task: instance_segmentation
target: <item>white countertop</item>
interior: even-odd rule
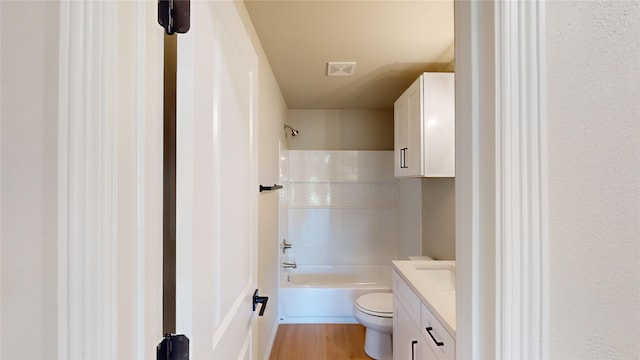
[[[394,268],[397,272],[415,292],[421,300],[450,334],[455,339],[456,321],[456,302],[455,279],[455,261],[432,261],[398,260],[392,262]],[[442,277],[435,279],[424,272],[429,271],[420,268],[432,268],[432,267],[444,269],[453,267],[453,275],[450,279]]]

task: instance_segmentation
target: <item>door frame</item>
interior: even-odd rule
[[[508,1],[475,2],[455,0],[456,70],[456,218],[457,310],[456,353],[459,358],[548,358],[548,214],[546,117],[545,10],[543,1],[512,2]]]
[[[58,269],[57,280],[58,358],[155,358],[155,347],[162,338],[162,43],[162,30],[157,24],[156,2],[137,0],[130,2],[101,1],[97,2],[60,1],[58,151]]]
[[[456,231],[458,300],[457,353],[459,358],[548,358],[548,279],[547,160],[545,99],[544,2],[474,2],[455,0],[456,46],[456,174]],[[155,229],[158,219],[149,212],[147,190],[134,186],[136,203],[134,240],[137,254],[124,265],[122,249],[118,247],[118,232],[122,209],[116,200],[123,174],[119,167],[117,135],[122,130],[117,111],[125,110],[117,101],[127,94],[125,86],[117,81],[122,60],[134,63],[132,73],[136,86],[131,106],[135,144],[135,178],[143,183],[155,174],[155,156],[162,165],[162,151],[155,148],[152,135],[143,132],[151,125],[142,120],[155,116],[150,105],[156,100],[161,103],[161,86],[153,87],[153,73],[161,74],[161,32],[156,37],[155,3],[138,0],[128,27],[116,2],[85,3],[61,1],[60,22],[60,83],[58,278],[59,358],[82,357],[87,354],[117,357],[130,351],[139,357],[153,357],[154,343],[161,338],[161,325],[154,326],[151,313],[161,320],[161,240],[153,240],[147,229]],[[115,36],[125,29],[139,51],[131,53],[117,51],[125,36]],[[84,120],[96,114],[106,121],[105,127],[97,128]],[[128,271],[135,275],[128,287],[118,282],[117,277]],[[131,316],[136,320],[133,330],[119,326]],[[122,343],[118,330],[132,334],[131,343]],[[87,132],[95,132],[99,145],[85,141]],[[86,261],[88,252],[95,255],[102,266]],[[158,61],[146,58],[144,50],[158,53]],[[87,189],[98,189],[100,196],[87,196]],[[89,288],[100,290],[104,296],[98,297],[89,292]],[[101,49],[103,61],[96,58],[97,49]],[[156,228],[162,234],[161,218]],[[122,307],[131,300],[136,306]],[[97,172],[90,164],[100,164]]]

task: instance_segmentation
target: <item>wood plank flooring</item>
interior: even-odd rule
[[[372,359],[364,353],[364,346],[365,328],[359,324],[281,324],[278,329],[270,357],[270,360],[340,360],[344,359],[367,360]]]

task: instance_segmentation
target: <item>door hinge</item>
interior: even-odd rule
[[[171,35],[175,33],[186,33],[190,27],[190,0],[158,0],[158,22],[165,30],[166,34]]]
[[[157,347],[157,360],[189,360],[189,339],[185,335],[167,334],[160,343]]]

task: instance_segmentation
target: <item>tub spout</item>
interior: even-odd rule
[[[282,267],[285,268],[293,268],[293,269],[297,268],[297,264],[296,266],[295,260],[293,263],[285,262],[282,263]]]

